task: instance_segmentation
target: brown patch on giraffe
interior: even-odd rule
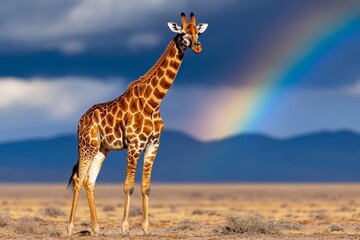
[[[144,126],[147,126],[152,127],[153,123],[152,121],[147,118],[144,120]]]
[[[107,125],[106,120],[105,118],[102,118],[100,124],[100,125],[105,127]]]
[[[150,96],[152,91],[152,87],[149,85],[148,85],[145,90],[144,95],[145,98],[149,98],[149,96]]]
[[[93,139],[92,141],[91,139],[90,145],[94,147],[98,146],[98,141]]]
[[[125,98],[122,98],[119,102],[119,108],[123,111],[127,111],[127,106]],[[120,111],[121,112],[120,110],[118,113],[118,115]]]
[[[172,83],[167,81],[165,78],[162,78],[160,82],[160,86],[164,89],[166,90],[170,88]]]
[[[146,141],[147,140],[147,136],[143,133],[142,132],[139,136],[139,139],[142,141]]]
[[[171,80],[175,78],[176,74],[170,70],[168,70],[167,69],[166,74]]]
[[[140,133],[142,129],[139,127],[137,128],[136,128],[134,132],[136,133],[134,134],[140,134]]]
[[[114,106],[111,111],[112,115],[115,116],[116,116],[116,114],[118,110],[118,106]]]
[[[161,65],[161,67],[166,68],[167,68],[169,62],[166,58]]]
[[[134,115],[134,122],[140,125],[144,125],[143,124],[144,119],[141,113],[139,112],[135,114]]]
[[[159,91],[159,90],[157,87],[154,91],[154,93],[153,93],[156,98],[159,99],[163,99],[166,93],[164,92]]]
[[[105,129],[105,134],[107,135],[112,133],[112,128],[110,126],[106,126]]]
[[[158,84],[159,80],[157,79],[159,78],[153,77],[152,81],[151,79],[151,84],[154,89]]]
[[[132,113],[133,112],[137,111],[138,107],[137,102],[135,98],[132,98],[129,104],[129,109]]]
[[[146,135],[150,135],[152,131],[152,127],[150,126],[144,126],[142,130],[142,133],[143,131]]]
[[[148,172],[148,168],[152,166],[153,165],[149,162],[145,162],[144,165],[144,169],[145,167]]]
[[[159,77],[159,78],[163,76],[164,74],[164,70],[160,67],[157,71],[157,77]]]
[[[125,114],[124,113],[121,109],[120,111],[118,111],[116,118],[117,119],[120,121],[122,119],[123,119]]]
[[[174,48],[172,48],[169,54],[169,55],[170,58],[174,58],[177,52],[178,51]]]
[[[114,126],[114,116],[110,114],[109,113],[106,117],[107,124],[111,126]]]
[[[157,107],[158,104],[159,103],[152,98],[149,98],[148,100],[148,104],[153,108]]]
[[[109,143],[112,143],[115,139],[114,135],[112,134],[108,135],[106,137]]]
[[[171,60],[173,61],[171,61],[169,66],[173,68],[175,70],[179,70],[177,69],[181,66],[180,65],[178,62]]]
[[[141,149],[144,149],[146,146],[146,142],[148,141],[148,137],[147,140],[141,143],[140,145]]]

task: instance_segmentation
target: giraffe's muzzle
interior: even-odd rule
[[[192,42],[192,45],[191,46],[192,50],[196,53],[200,53],[202,51],[202,47],[200,42],[196,41],[198,42]]]

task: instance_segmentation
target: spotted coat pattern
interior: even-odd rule
[[[149,233],[148,226],[148,199],[150,191],[150,183],[152,167],[159,145],[160,136],[164,126],[160,113],[160,106],[161,102],[173,83],[181,64],[187,47],[182,34],[177,34],[158,61],[146,74],[136,81],[130,84],[126,91],[119,97],[109,102],[93,105],[80,119],[78,125],[78,162],[74,169],[72,180],[74,184],[72,207],[68,227],[68,234],[73,233],[75,214],[80,190],[83,184],[86,191],[89,204],[93,232],[98,233],[99,229],[95,207],[94,190],[96,179],[105,158],[111,150],[117,150],[128,149],[127,158],[126,177],[124,185],[125,199],[122,227],[123,234],[127,235],[129,231],[129,213],[131,196],[135,186],[135,172],[140,153],[145,150],[141,186],[143,210],[142,219],[142,227],[145,234]],[[185,22],[187,29],[191,30],[195,38],[196,32],[194,16],[192,22]]]

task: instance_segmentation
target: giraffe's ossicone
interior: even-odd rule
[[[126,177],[124,185],[125,199],[122,229],[124,235],[129,235],[129,215],[130,201],[135,185],[135,171],[140,153],[145,150],[144,158],[141,189],[142,195],[142,227],[145,235],[149,233],[148,210],[148,201],[150,190],[150,183],[152,167],[159,145],[159,139],[164,126],[160,113],[160,103],[170,88],[176,76],[182,62],[186,49],[191,48],[196,54],[203,50],[197,36],[205,31],[208,25],[204,23],[196,25],[195,15],[190,13],[190,21],[186,21],[185,13],[181,13],[182,27],[172,22],[167,24],[173,32],[177,33],[168,46],[163,54],[153,67],[143,76],[136,81],[130,84],[125,92],[117,98],[109,102],[93,105],[80,119],[78,125],[78,162],[73,168],[73,173],[68,185],[73,184],[73,196],[71,212],[67,230],[69,235],[73,233],[75,214],[79,195],[82,185],[84,185],[88,199],[91,217],[92,229],[96,234],[100,230],[97,219],[94,197],[94,186],[102,164],[105,158],[111,150],[117,150],[128,149],[127,158]]]

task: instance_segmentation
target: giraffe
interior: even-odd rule
[[[73,168],[73,172],[69,182],[73,187],[73,194],[70,217],[67,228],[68,236],[73,233],[75,214],[79,195],[82,185],[84,185],[90,210],[92,229],[95,234],[99,233],[100,229],[97,218],[94,195],[95,182],[103,162],[106,157],[111,150],[118,150],[127,149],[126,175],[124,185],[124,192],[125,196],[123,218],[121,226],[124,236],[129,236],[129,213],[131,197],[135,186],[135,172],[140,154],[144,150],[144,156],[141,189],[142,197],[142,228],[145,235],[149,235],[148,206],[151,174],[154,161],[160,143],[159,139],[164,127],[163,121],[160,115],[160,104],[173,83],[182,62],[186,49],[190,48],[196,53],[200,53],[203,49],[197,37],[206,30],[208,24],[204,23],[196,25],[195,15],[191,12],[189,21],[187,21],[185,14],[181,13],[182,27],[173,22],[168,23],[169,29],[177,34],[171,41],[165,51],[156,63],[146,74],[130,84],[125,92],[117,98],[111,101],[94,105],[81,117],[78,123],[78,162]]]

